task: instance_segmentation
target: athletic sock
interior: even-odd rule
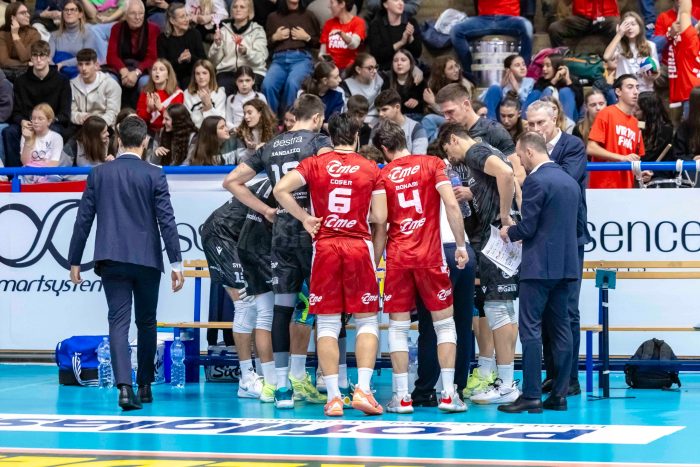
[[[506,365],[497,365],[498,377],[502,382],[502,386],[505,388],[511,388],[513,383],[514,367],[514,363]]]
[[[290,357],[290,376],[297,380],[303,380],[306,375],[306,355],[298,355],[292,354]]]
[[[455,368],[445,368],[441,370],[442,387],[446,394],[450,394],[454,393],[454,382]]]
[[[394,374],[395,391],[397,395],[401,400],[404,396],[408,394],[408,373],[402,373],[400,374]]]
[[[241,360],[240,362],[241,378],[243,382],[248,382],[254,379],[254,374],[255,374],[251,359],[246,360]]]
[[[492,358],[479,356],[478,361],[479,371],[482,377],[488,377],[491,373],[496,371],[496,362],[495,358]]]
[[[357,386],[366,393],[370,392],[370,383],[372,375],[374,370],[371,368],[358,368],[358,382]]]
[[[266,384],[276,385],[276,376],[274,360],[269,362],[263,363],[261,365],[261,370]]]
[[[327,391],[327,398],[329,402],[336,397],[340,397],[340,392],[338,382],[338,374],[333,375],[323,376],[326,385]]]
[[[287,367],[279,368],[275,368],[276,379],[276,383],[277,389],[285,388],[289,388],[288,376],[289,368]]]

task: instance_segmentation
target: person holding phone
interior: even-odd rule
[[[341,72],[352,64],[358,52],[359,47],[366,37],[366,29],[364,20],[352,14],[354,4],[353,0],[330,0],[330,6],[333,17],[326,22],[321,32],[319,58],[325,61],[327,56],[334,62]]]

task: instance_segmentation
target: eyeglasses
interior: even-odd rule
[[[68,13],[74,13],[79,12],[79,9],[74,7],[68,7],[70,8],[65,8],[64,7],[63,12]]]
[[[33,58],[48,58],[49,55],[46,53],[35,53],[37,54],[32,53],[31,56]]]
[[[362,66],[361,68],[369,70],[369,71],[378,70],[378,66],[376,65],[372,66]]]

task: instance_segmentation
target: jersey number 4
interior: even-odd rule
[[[402,191],[397,194],[398,200],[400,207],[405,208],[409,208],[414,207],[417,213],[422,214],[423,212],[421,200],[419,190],[415,189],[411,191],[411,198],[409,199],[406,198],[406,193]]]

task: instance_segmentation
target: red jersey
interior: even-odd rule
[[[478,3],[478,12],[479,16],[490,15],[520,16],[520,0],[480,0]]]
[[[381,172],[387,197],[388,219],[389,226],[386,252],[387,268],[429,268],[444,265],[444,259],[440,233],[440,195],[437,189],[441,185],[450,183],[446,175],[446,166],[439,158],[422,155],[412,155],[396,159],[384,167]]]
[[[383,193],[383,184],[381,180],[380,171],[376,164],[355,153],[341,153],[333,151],[314,157],[305,158],[296,169],[306,182],[309,191],[312,216],[323,218],[322,225],[314,240],[338,237],[349,237],[370,240],[369,213],[372,195],[378,193]]]
[[[695,87],[700,85],[700,39],[696,30],[691,24],[675,38],[669,47],[668,60],[669,92],[670,107],[678,107],[685,101],[689,99],[691,90]]]

